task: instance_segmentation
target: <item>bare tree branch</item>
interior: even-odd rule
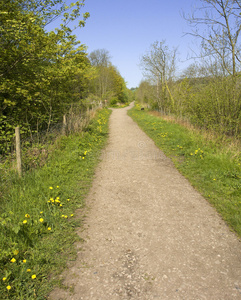
[[[227,73],[234,76],[236,75],[238,69],[237,64],[241,60],[240,56],[239,41],[241,29],[241,0],[201,0],[202,6],[194,10],[191,15],[187,15],[183,14],[184,19],[189,23],[193,29],[188,34],[201,39],[205,55],[209,55],[217,58],[220,62]],[[201,32],[202,28],[206,28],[207,32]],[[230,66],[230,60],[231,62],[231,69]]]

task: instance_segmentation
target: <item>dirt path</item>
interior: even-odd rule
[[[84,251],[80,250],[77,261],[63,274],[65,284],[73,287],[73,294],[63,290],[55,290],[49,299],[93,300],[138,299],[142,300],[161,299],[196,299],[241,299],[241,244],[235,236],[227,227],[211,206],[195,191],[184,177],[180,175],[171,162],[138,127],[126,113],[128,108],[113,110],[110,123],[110,136],[109,143],[103,154],[103,158],[96,172],[96,178],[86,203],[90,208],[86,222],[86,232],[79,232],[80,236],[86,238],[86,242],[77,246],[83,247]]]

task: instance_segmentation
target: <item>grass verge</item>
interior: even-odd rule
[[[155,143],[166,155],[172,159],[176,167],[207,200],[213,205],[230,227],[234,231],[241,237],[241,156],[240,151],[232,150],[229,146],[217,141],[208,140],[203,136],[178,124],[166,121],[156,116],[151,115],[147,112],[142,110],[137,106],[127,112],[133,119],[148,136],[153,139]]]
[[[84,208],[84,199],[89,189],[101,151],[106,142],[108,134],[108,120],[111,112],[107,109],[101,109],[84,132],[60,138],[54,145],[55,149],[51,153],[46,165],[31,172],[27,172],[22,179],[15,177],[7,194],[4,194],[4,200],[1,204],[0,227],[0,299],[45,299],[49,291],[57,284],[61,284],[58,280],[56,275],[60,273],[66,265],[67,260],[74,259],[75,255],[73,244],[78,238],[75,230],[76,226],[81,226],[81,220],[74,219],[74,213],[77,208]]]

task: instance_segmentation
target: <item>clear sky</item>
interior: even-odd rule
[[[143,77],[142,72],[139,66],[140,58],[149,48],[152,43],[165,39],[167,44],[170,48],[178,46],[179,57],[181,61],[185,61],[190,49],[194,47],[191,36],[184,36],[184,33],[191,30],[182,16],[182,11],[190,12],[194,4],[200,2],[197,0],[102,0],[86,0],[83,12],[89,12],[90,16],[84,28],[75,30],[78,39],[88,47],[88,53],[98,49],[105,49],[109,51],[112,64],[117,67],[121,75],[125,80],[129,88],[138,86]],[[179,71],[187,66],[191,61],[179,62]]]

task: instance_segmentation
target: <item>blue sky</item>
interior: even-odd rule
[[[184,36],[184,32],[191,31],[186,22],[181,15],[183,11],[190,12],[193,5],[201,1],[195,0],[147,0],[86,0],[83,12],[89,12],[90,16],[84,28],[78,29],[74,32],[79,40],[88,47],[88,53],[98,49],[104,49],[108,50],[111,56],[111,63],[116,66],[120,73],[127,83],[129,88],[138,86],[143,77],[142,72],[139,66],[140,58],[149,48],[153,42],[165,39],[167,44],[170,48],[178,46],[179,57],[181,61],[178,65],[180,71],[188,65],[191,61],[185,61],[191,48],[195,47],[190,36]]]

